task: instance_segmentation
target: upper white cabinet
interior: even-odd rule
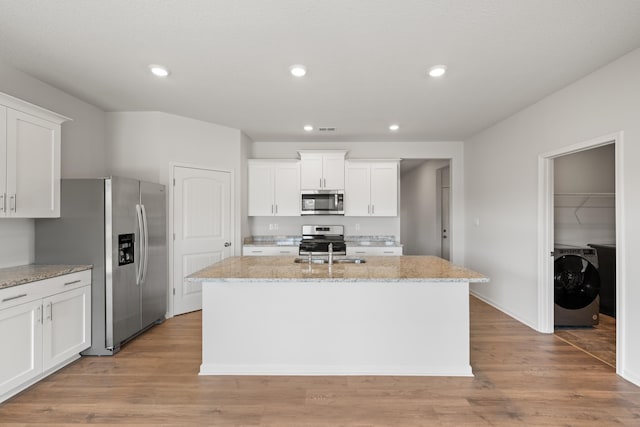
[[[398,216],[398,161],[354,161],[346,161],[345,194],[345,216]]]
[[[300,216],[300,162],[296,160],[248,160],[248,216]]]
[[[36,218],[41,217],[59,217],[61,151],[61,124],[68,118],[4,94],[0,93],[0,217]]]
[[[301,161],[301,173],[300,186],[301,190],[345,190],[345,178],[344,174],[346,150],[323,151],[309,150],[299,150]]]

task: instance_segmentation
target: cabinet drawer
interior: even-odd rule
[[[262,247],[256,246],[251,246],[247,247],[243,247],[243,256],[287,256],[298,255],[299,250],[299,246],[266,246]]]
[[[395,246],[389,247],[369,247],[355,246],[349,247],[348,245],[347,250],[347,255],[350,256],[400,256],[404,253],[402,247]]]
[[[47,280],[46,289],[46,293],[50,295],[70,290],[89,285],[91,284],[91,269],[52,278]]]

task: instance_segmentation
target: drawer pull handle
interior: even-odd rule
[[[73,284],[79,283],[82,281],[79,279],[74,281],[64,283],[64,286],[72,285]]]
[[[252,251],[252,253],[261,253],[264,251],[260,250],[256,250]]]
[[[28,295],[26,294],[20,294],[15,296],[2,299],[2,302],[6,302],[14,300],[25,297]]]

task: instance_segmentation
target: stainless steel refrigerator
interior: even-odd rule
[[[111,177],[102,179],[62,179],[61,184],[61,217],[54,219],[37,219],[35,225],[35,261],[39,264],[92,264],[92,346],[81,354],[90,355],[111,355],[117,352],[122,344],[154,324],[165,320],[167,292],[166,206],[165,186],[121,177]]]

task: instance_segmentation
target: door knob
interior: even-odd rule
[[[231,242],[225,242],[224,245],[224,247],[229,247],[231,246]]]

